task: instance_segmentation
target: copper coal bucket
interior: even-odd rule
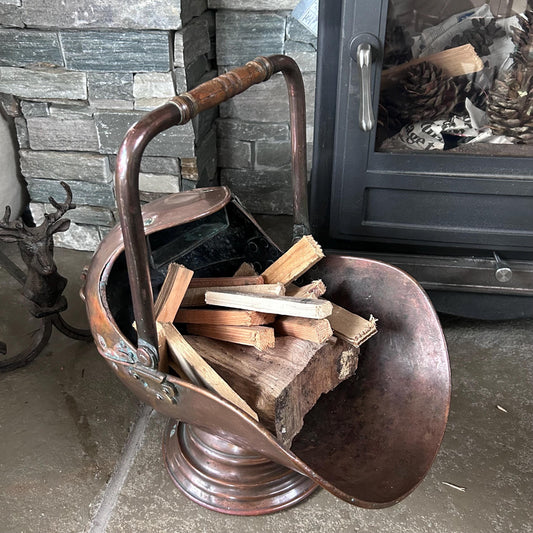
[[[431,465],[444,435],[450,400],[450,369],[444,337],[436,313],[422,288],[405,273],[383,262],[328,253],[310,275],[324,280],[329,299],[362,316],[378,317],[378,333],[363,345],[357,374],[320,399],[307,418],[290,451],[281,446],[270,432],[238,408],[210,391],[159,370],[152,295],[159,289],[170,261],[184,264],[200,276],[230,276],[244,260],[255,265],[260,272],[282,253],[225,187],[206,188],[170,195],[140,207],[138,187],[140,159],[150,139],[171,126],[184,124],[201,111],[214,106],[281,71],[288,85],[290,103],[295,225],[298,233],[306,233],[305,109],[302,76],[293,60],[285,56],[261,57],[192,90],[147,114],[127,132],[117,158],[116,190],[120,222],[104,239],[87,270],[84,294],[92,332],[99,351],[123,383],[141,399],[169,419],[163,441],[164,461],[175,484],[197,503],[223,513],[250,515],[272,512],[295,504],[320,486],[349,503],[366,508],[383,508],[402,500],[421,482]]]

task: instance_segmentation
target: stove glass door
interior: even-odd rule
[[[464,250],[480,249],[480,253],[509,250],[533,251],[533,59],[533,0],[498,0],[485,3],[479,0],[445,0],[441,2],[422,0],[344,0],[342,4],[340,39],[335,75],[335,124],[330,191],[329,234],[333,242],[342,242],[379,243]]]
[[[387,14],[375,149],[384,152],[434,151],[439,153],[505,156],[530,155],[533,148],[533,2],[529,9],[525,0],[495,1],[484,3],[480,1],[449,0],[437,3],[418,0],[390,0]]]

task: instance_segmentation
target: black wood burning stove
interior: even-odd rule
[[[311,178],[311,219],[314,232],[328,248],[382,259],[411,273],[428,291],[439,311],[480,318],[508,318],[533,315],[533,143],[533,110],[533,3],[529,0],[493,2],[497,7],[472,0],[447,0],[439,3],[416,0],[330,0],[320,3],[316,111],[313,168]]]

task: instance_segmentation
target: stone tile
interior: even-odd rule
[[[71,188],[74,203],[81,205],[88,205],[92,206],[113,208],[116,206],[112,184],[92,183],[77,181],[65,180]],[[32,178],[27,180],[28,190],[32,202],[44,203],[48,202],[49,196],[53,196],[56,201],[62,201],[65,197],[65,191],[57,180],[37,179]]]
[[[292,214],[292,198],[291,173],[290,169],[262,170],[236,169],[221,169],[221,184],[229,186],[232,191],[250,212],[264,214]]]
[[[22,174],[28,178],[41,178],[63,180],[69,179],[93,182],[109,182],[112,178],[108,160],[106,156],[94,154],[66,152],[21,150],[19,155]]]
[[[101,153],[116,154],[121,143],[128,129],[141,118],[145,114],[140,112],[128,113],[97,111],[95,116],[100,146],[99,150]],[[151,155],[169,157],[194,157],[194,134],[191,123],[182,126],[174,127],[158,135],[148,146],[145,152],[147,155]]]
[[[83,251],[95,251],[101,240],[100,232],[97,226],[87,225],[79,225],[72,220],[68,230],[69,231],[54,234],[54,245],[60,247]]]
[[[194,18],[199,16],[205,12],[207,8],[207,0],[186,0],[181,2],[181,20],[184,25]]]
[[[175,66],[185,67],[189,65],[201,55],[207,55],[211,49],[211,40],[209,32],[209,23],[206,17],[202,17],[193,20],[182,29],[181,32],[176,32],[174,39],[174,54]]]
[[[21,67],[39,63],[44,63],[48,65],[64,66],[59,40],[55,32],[46,32],[34,30],[12,29],[0,28],[0,40],[3,44],[0,48],[0,65],[13,66]]]
[[[13,95],[4,93],[0,93],[0,105],[3,110],[8,116],[12,117],[16,117],[20,116],[21,112],[20,106],[18,101]]]
[[[76,119],[88,120],[92,119],[94,109],[85,102],[76,102],[72,101],[67,103],[53,102],[49,104],[49,115],[54,118],[61,119],[66,121]]]
[[[198,186],[211,186],[218,185],[217,164],[217,145],[216,130],[214,127],[208,134],[198,141],[196,150],[198,171],[199,177],[199,182]]]
[[[179,159],[175,158],[164,157],[142,156],[140,171],[144,173],[155,174],[169,174],[175,176],[180,176],[180,164]],[[116,164],[116,155],[109,155],[110,166],[114,171]]]
[[[276,168],[289,167],[291,163],[291,147],[289,142],[264,142],[255,142],[255,168],[259,169],[263,167],[272,168]]]
[[[104,99],[100,100],[95,100],[89,101],[95,110],[118,111],[134,111],[134,104],[133,100],[129,101],[121,100],[111,100]]]
[[[195,87],[205,80],[204,78],[206,74],[211,70],[211,65],[208,60],[206,55],[199,56],[191,63],[185,68],[187,79],[187,87],[191,88]]]
[[[275,2],[267,0],[208,0],[208,5],[210,9],[223,9],[245,11],[272,11],[291,10],[295,8],[299,0],[279,0]]]
[[[288,124],[264,123],[259,123],[245,122],[240,120],[224,119],[217,120],[217,135],[222,138],[225,137],[236,138],[245,141],[289,141],[289,129]]]
[[[303,25],[297,20],[290,16],[287,21],[287,39],[294,41],[298,41],[304,43],[308,43],[312,44],[315,49],[317,45],[317,37],[312,33]]]
[[[41,102],[21,101],[20,103],[22,112],[24,116],[29,117],[44,117],[49,115],[49,104],[45,102]]]
[[[24,117],[15,117],[14,120],[18,144],[21,149],[29,148],[29,137],[27,123]]]
[[[217,65],[240,65],[260,55],[266,55],[282,53],[285,34],[285,18],[276,14],[268,13],[251,13],[232,11],[218,11],[217,16]]]
[[[173,0],[151,0],[147,2],[125,2],[118,0],[63,0],[59,3],[55,0],[34,0],[24,2],[23,20],[26,25],[43,28],[77,28],[81,29],[92,28],[137,29],[157,29],[168,30],[181,28],[181,14],[180,3]]]
[[[187,80],[187,73],[185,68],[178,67],[173,69],[174,82],[175,86],[175,91],[178,95],[187,91],[189,87]]]
[[[293,41],[285,41],[285,54],[293,58],[302,72],[316,72],[317,54],[316,50],[312,45]]]
[[[252,168],[252,144],[249,142],[245,142],[223,136],[218,139],[217,147],[218,159],[218,166],[226,168]]]
[[[180,192],[180,178],[174,175],[140,173],[139,178],[139,189],[144,192],[167,193],[173,193]]]
[[[68,211],[66,218],[70,219],[73,223],[88,225],[92,224],[98,226],[113,226],[116,221],[112,211],[109,209],[90,206],[77,205],[75,209]],[[40,224],[43,221],[45,212],[46,213],[54,212],[55,208],[49,204],[30,202],[30,209],[34,220],[36,224]]]
[[[120,71],[125,72],[164,71],[170,70],[169,36],[168,32],[140,32],[72,31],[60,31],[60,36],[67,68],[73,70],[96,71]]]
[[[0,19],[4,27],[24,28],[23,15],[21,7],[17,5],[10,4],[0,3]]]
[[[143,73],[135,74],[134,79],[133,93],[135,98],[134,107],[137,110],[151,110],[167,102],[173,96],[175,96],[175,90],[173,76],[171,72],[160,73],[153,72],[149,73]]]
[[[198,173],[197,158],[181,158],[180,160],[181,168],[182,184],[184,180],[191,182],[196,182],[199,177]]]
[[[187,191],[195,189],[197,185],[197,181],[185,179],[182,178],[181,183],[182,192],[183,191]]]
[[[133,74],[120,72],[87,72],[88,96],[90,100],[133,100]]]
[[[147,73],[139,73],[134,75],[133,88],[133,95],[135,99],[152,98],[169,98],[175,95],[175,92],[172,73],[168,72],[151,72]]]
[[[23,98],[60,99],[85,100],[87,97],[86,74],[82,72],[73,72],[56,69],[44,70],[34,70],[15,67],[0,67],[0,92],[8,93]]]
[[[27,119],[30,147],[34,150],[80,151],[85,151],[98,152],[99,147],[97,134],[95,124],[93,120],[81,119],[65,120],[60,117],[31,117]]]

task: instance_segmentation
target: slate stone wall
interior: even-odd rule
[[[144,113],[174,96],[259,55],[286,53],[295,59],[303,72],[307,95],[308,159],[311,152],[316,56],[316,38],[290,16],[298,0],[151,0],[147,2],[127,2],[115,0],[0,0],[0,106],[13,119],[18,137],[20,166],[31,197],[30,208],[38,224],[49,207],[48,197],[65,198],[59,180],[70,183],[78,208],[68,213],[73,223],[69,232],[56,234],[56,245],[92,251],[116,220],[113,178],[117,150],[127,129]],[[281,74],[253,88],[216,109],[205,112],[185,126],[170,129],[149,144],[141,166],[141,198],[146,201],[167,193],[220,182],[229,186],[253,213],[284,214],[291,213],[290,158],[287,94]]]
[[[288,119],[288,104],[286,88],[282,75],[278,74],[268,81],[252,88],[221,106],[217,129],[218,141],[218,162],[221,182],[228,185],[251,212],[264,214],[288,214],[292,212],[292,200]],[[216,12],[217,65],[220,73],[243,64],[259,55],[284,53],[294,58],[302,71],[306,90],[308,155],[309,162],[312,149],[312,141],[315,79],[316,75],[316,37],[290,15],[299,0],[208,0],[208,6]]]
[[[63,180],[70,184],[77,208],[68,214],[73,223],[69,232],[57,234],[56,243],[61,246],[93,251],[103,236],[116,221],[113,175],[117,150],[128,128],[145,112],[215,75],[215,12],[208,9],[206,0],[151,0],[147,2],[128,2],[111,0],[0,0],[0,104],[15,123],[18,138],[21,171],[26,181],[31,200],[30,208],[38,224],[47,208],[50,194],[60,201],[65,197],[58,181]],[[169,130],[149,144],[141,169],[141,196],[145,201],[166,193],[195,187],[199,180],[209,184],[216,176],[215,114],[211,113],[187,125]]]

